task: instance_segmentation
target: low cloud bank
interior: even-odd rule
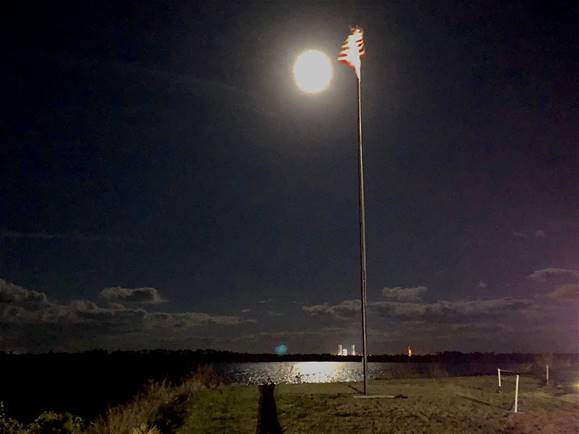
[[[162,299],[157,289],[148,287],[142,288],[133,288],[133,289],[121,287],[111,287],[103,289],[98,296],[106,300],[130,303],[153,304],[164,303],[166,300]]]
[[[118,287],[106,288],[98,294],[103,303],[85,299],[63,302],[50,299],[45,293],[27,289],[0,278],[0,351],[73,351],[78,348],[87,349],[98,347],[106,347],[112,341],[119,349],[133,340],[157,342],[177,338],[186,343],[188,334],[203,335],[213,331],[217,327],[239,327],[256,321],[233,315],[224,315],[201,312],[162,312],[145,309],[164,301],[156,288],[141,288],[131,289]]]

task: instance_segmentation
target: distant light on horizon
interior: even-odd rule
[[[297,85],[303,92],[310,93],[318,93],[326,89],[329,85],[333,76],[333,69],[329,57],[324,53],[318,50],[307,50],[298,56],[293,68],[294,77]]]
[[[275,352],[276,354],[281,356],[286,354],[288,349],[286,345],[285,344],[281,344],[277,346],[276,345]]]

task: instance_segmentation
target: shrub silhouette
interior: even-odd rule
[[[189,393],[182,393],[167,403],[161,404],[150,420],[150,424],[158,428],[161,433],[172,433],[177,431],[183,424],[187,415],[187,409],[186,404],[189,397]]]
[[[67,412],[65,413],[57,413],[49,411],[45,411],[38,416],[29,426],[27,430],[30,434],[69,434],[82,432],[83,428],[83,423],[82,419]]]
[[[8,418],[5,414],[4,403],[0,401],[0,434],[12,434],[25,433],[23,424],[18,421],[14,419]]]

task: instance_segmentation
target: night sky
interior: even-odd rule
[[[0,161],[0,350],[22,352],[157,348],[210,348],[267,353],[283,342],[290,352],[334,352],[339,344],[360,346],[355,77],[351,70],[335,61],[331,87],[317,95],[302,94],[293,81],[292,64],[303,50],[316,47],[334,58],[353,23],[365,28],[366,52],[362,77],[366,169],[369,353],[400,353],[409,344],[419,353],[449,350],[513,352],[579,352],[579,8],[576,2],[429,2],[298,2],[90,1],[2,6],[2,101]]]

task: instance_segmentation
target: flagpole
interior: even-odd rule
[[[359,215],[360,237],[360,275],[361,297],[362,331],[363,369],[363,389],[364,395],[367,395],[367,361],[368,357],[367,352],[367,326],[366,321],[367,299],[366,246],[365,214],[364,185],[364,171],[363,152],[362,129],[361,81],[361,70],[360,75],[357,79],[357,101],[358,105],[357,116],[358,142],[358,163],[359,185]]]

